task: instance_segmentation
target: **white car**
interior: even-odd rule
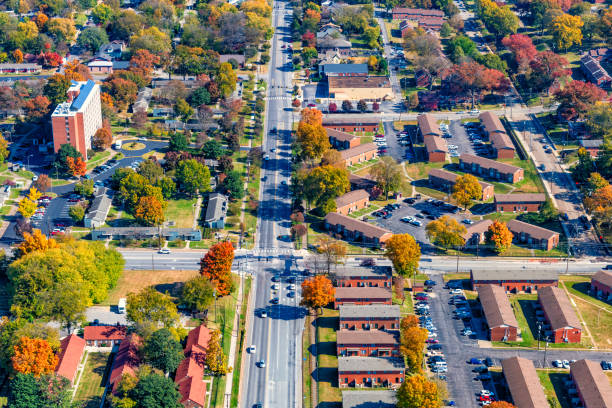
[[[170,250],[166,248],[163,248],[158,251],[159,254],[170,254],[171,252]]]
[[[260,360],[257,364],[260,368],[264,368],[265,366],[265,360],[261,359],[263,360]]]
[[[562,363],[563,368],[568,369],[570,368],[570,362],[567,360],[563,360]]]
[[[289,290],[295,290],[295,284],[290,284],[288,287]]]
[[[561,360],[554,360],[552,363],[553,366],[556,367],[560,368],[564,365],[563,364]]]
[[[267,313],[266,311],[262,311],[260,314],[261,319],[262,318],[266,318],[267,317]]]
[[[494,392],[487,390],[484,389],[480,391],[480,395],[483,396],[494,396],[495,394]]]
[[[251,345],[251,346],[247,348],[247,352],[251,354],[257,353],[256,352],[256,345]]]
[[[274,290],[278,290],[279,289],[279,285],[275,283],[275,284],[272,285],[272,289]]]
[[[463,293],[461,289],[455,288],[450,291],[450,293],[454,295],[455,294],[461,294]]]

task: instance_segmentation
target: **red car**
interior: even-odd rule
[[[439,342],[439,340],[431,338],[430,338],[425,341],[425,342],[429,344],[438,344]]]
[[[428,296],[424,295],[416,295],[415,299],[418,300],[428,300],[429,298]]]
[[[315,104],[311,103],[306,106],[310,107],[314,107],[317,105]]]

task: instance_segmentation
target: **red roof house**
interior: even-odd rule
[[[76,378],[76,374],[86,343],[84,339],[73,334],[66,337],[61,341],[61,350],[59,356],[59,360],[55,372],[59,375],[68,379],[73,385]]]
[[[123,376],[127,374],[131,375],[135,375],[136,370],[140,364],[139,350],[142,344],[142,339],[139,335],[132,333],[122,340],[114,360],[109,378],[109,382],[112,386],[114,392],[117,385]]]
[[[86,342],[87,346],[98,346],[102,347],[120,344],[122,340],[126,338],[126,326],[114,326],[104,325],[100,326],[96,325],[97,326],[85,326],[83,337]]]
[[[205,406],[206,384],[201,378],[193,377],[189,377],[178,384],[179,391],[181,395],[180,403],[187,408],[201,408]]]
[[[180,364],[176,371],[175,382],[178,386],[181,397],[180,401],[183,406],[189,408],[203,408],[205,404],[206,385],[203,380],[206,352],[210,338],[210,330],[203,324],[190,331],[188,335],[184,352],[186,357]]]

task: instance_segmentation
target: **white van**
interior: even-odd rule
[[[126,313],[126,298],[120,298],[118,302],[118,313],[122,314]]]
[[[114,142],[113,147],[113,148],[117,150],[121,149],[122,145],[122,141],[120,140],[118,140]]]

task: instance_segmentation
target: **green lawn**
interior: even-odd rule
[[[524,179],[521,181],[512,185],[516,188],[512,193],[544,193],[545,189],[542,181],[539,176],[534,164],[531,160],[521,160],[517,158],[512,159],[500,159],[499,161],[519,167],[524,168]]]
[[[192,228],[193,224],[196,199],[192,199],[167,200],[168,205],[165,213],[167,221],[174,221],[174,226],[180,228]]]
[[[539,379],[551,407],[572,408],[571,401],[566,391],[565,381],[569,379],[569,373],[564,370],[543,370],[539,369],[537,371]]]
[[[354,212],[350,213],[349,216],[353,218],[360,218],[364,215],[368,214],[375,211],[379,209],[380,207],[374,204],[370,204],[369,206]]]
[[[100,152],[96,152],[87,162],[87,170],[90,170],[97,166],[101,164],[108,159],[111,154],[111,152],[107,150],[105,150]]]
[[[427,162],[417,162],[415,163],[407,163],[406,166],[407,173],[410,178],[414,180],[418,180],[427,178],[430,170],[435,168],[436,169],[441,169],[448,163],[444,162],[433,163]]]
[[[96,408],[100,406],[101,400],[107,380],[108,373],[110,369],[110,353],[101,353],[91,352],[87,354],[87,361],[83,372],[80,381],[75,397],[75,401],[83,402],[83,406],[89,408]]]
[[[341,393],[338,384],[338,375],[337,371],[338,363],[338,359],[336,355],[336,330],[338,326],[339,311],[331,309],[325,308],[322,314],[317,317],[316,321],[316,325],[318,333],[317,355],[318,361],[318,382],[319,406],[323,405],[327,406],[333,403],[338,403],[342,401]]]
[[[535,329],[535,312],[534,305],[537,301],[537,295],[533,294],[519,294],[515,295],[510,295],[509,299],[519,326],[520,333],[522,341],[508,342],[492,342],[493,345],[504,346],[511,346],[530,347],[534,346],[534,336],[530,327],[527,316],[531,319],[535,331],[537,336],[537,329]]]

